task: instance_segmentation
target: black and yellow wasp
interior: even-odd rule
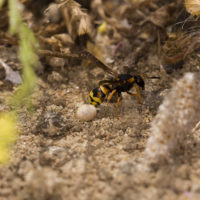
[[[120,74],[119,74],[114,71],[109,67],[103,63],[90,53],[86,50],[81,53],[82,57],[86,59],[90,60],[99,67],[106,71],[108,73],[113,77],[107,80],[103,80],[99,82],[99,86],[90,91],[89,98],[89,103],[92,105],[97,106],[99,105],[106,100],[107,100],[107,106],[115,94],[116,96],[117,94],[117,115],[122,92],[125,92],[129,94],[138,98],[138,102],[140,103],[141,99],[140,89],[144,90],[145,86],[144,78],[140,75]],[[128,91],[135,86],[136,92],[137,93],[132,93]]]

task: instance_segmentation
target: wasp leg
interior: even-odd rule
[[[141,96],[140,91],[137,85],[133,86],[136,88],[136,94],[135,94],[128,92],[127,93],[132,96],[136,96],[138,99],[138,103],[141,103]]]
[[[117,104],[116,105],[117,109],[116,110],[116,115],[118,119],[119,104],[120,104],[121,94],[118,93]]]
[[[106,114],[108,107],[108,105],[113,96],[117,91],[118,90],[114,89],[109,96],[107,100],[107,105],[105,110],[105,114]]]

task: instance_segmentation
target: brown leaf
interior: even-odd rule
[[[131,26],[129,25],[127,20],[126,19],[122,20],[120,17],[120,16],[125,14],[123,13],[128,9],[128,5],[119,6],[116,12],[116,16],[115,13],[109,13],[110,17],[107,17],[106,8],[102,0],[93,0],[91,6],[94,12],[97,12],[100,17],[109,25],[110,25],[114,32],[125,33],[130,32],[130,30]],[[118,33],[118,36],[120,36]]]
[[[14,71],[13,69],[0,59],[0,64],[5,70],[6,75],[5,80],[7,80],[15,84],[21,84],[22,80],[20,75],[18,71]]]
[[[134,9],[139,9],[146,6],[150,4],[152,0],[131,0],[132,5]]]
[[[148,21],[150,21],[155,25],[159,27],[163,28],[168,24],[171,19],[171,12],[175,7],[175,3],[171,3],[169,4],[168,4],[164,6],[163,6],[155,11],[152,15],[149,16]]]
[[[190,14],[195,15],[200,15],[200,1],[198,0],[185,0],[185,5],[186,9]]]
[[[77,37],[78,36],[86,34],[91,34],[91,21],[89,15],[85,12],[81,8],[80,4],[72,0],[66,0],[60,4],[61,8],[66,24],[68,31],[72,39],[75,40]]]

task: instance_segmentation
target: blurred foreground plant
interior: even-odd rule
[[[17,137],[16,122],[16,116],[15,114],[10,112],[11,113],[1,113],[0,116],[0,128],[1,126],[0,135],[0,163],[4,163],[9,160],[10,155],[10,151],[12,144],[16,141]]]
[[[16,124],[17,119],[16,108],[19,108],[23,103],[26,97],[28,97],[34,90],[36,86],[36,82],[37,78],[34,72],[33,67],[37,66],[39,61],[35,51],[38,45],[33,33],[23,22],[20,13],[19,7],[19,2],[16,0],[9,0],[8,3],[9,7],[10,33],[18,35],[19,39],[19,58],[22,65],[22,71],[23,83],[19,87],[16,92],[11,101],[11,103],[14,108],[13,112],[5,112],[0,114],[0,163],[4,163],[8,161],[12,144],[16,141],[17,137],[17,133]]]
[[[158,112],[151,125],[151,133],[148,139],[146,147],[146,153],[149,159],[153,159],[159,161],[167,160],[171,160],[171,159],[176,151],[180,151],[180,148],[187,145],[187,136],[192,135],[192,129],[195,127],[196,123],[200,121],[200,73],[187,73],[179,80],[174,82],[171,90],[168,94],[164,99],[163,103],[159,106]]]
[[[0,0],[0,9],[3,5],[4,3],[4,0]]]

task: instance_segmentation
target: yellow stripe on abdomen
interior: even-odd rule
[[[102,85],[100,85],[100,88],[102,92],[106,95],[108,95],[110,93],[110,89]]]
[[[95,97],[93,91],[91,91],[89,97],[89,103],[95,106],[96,106],[102,103],[102,102],[101,98],[97,97]]]

